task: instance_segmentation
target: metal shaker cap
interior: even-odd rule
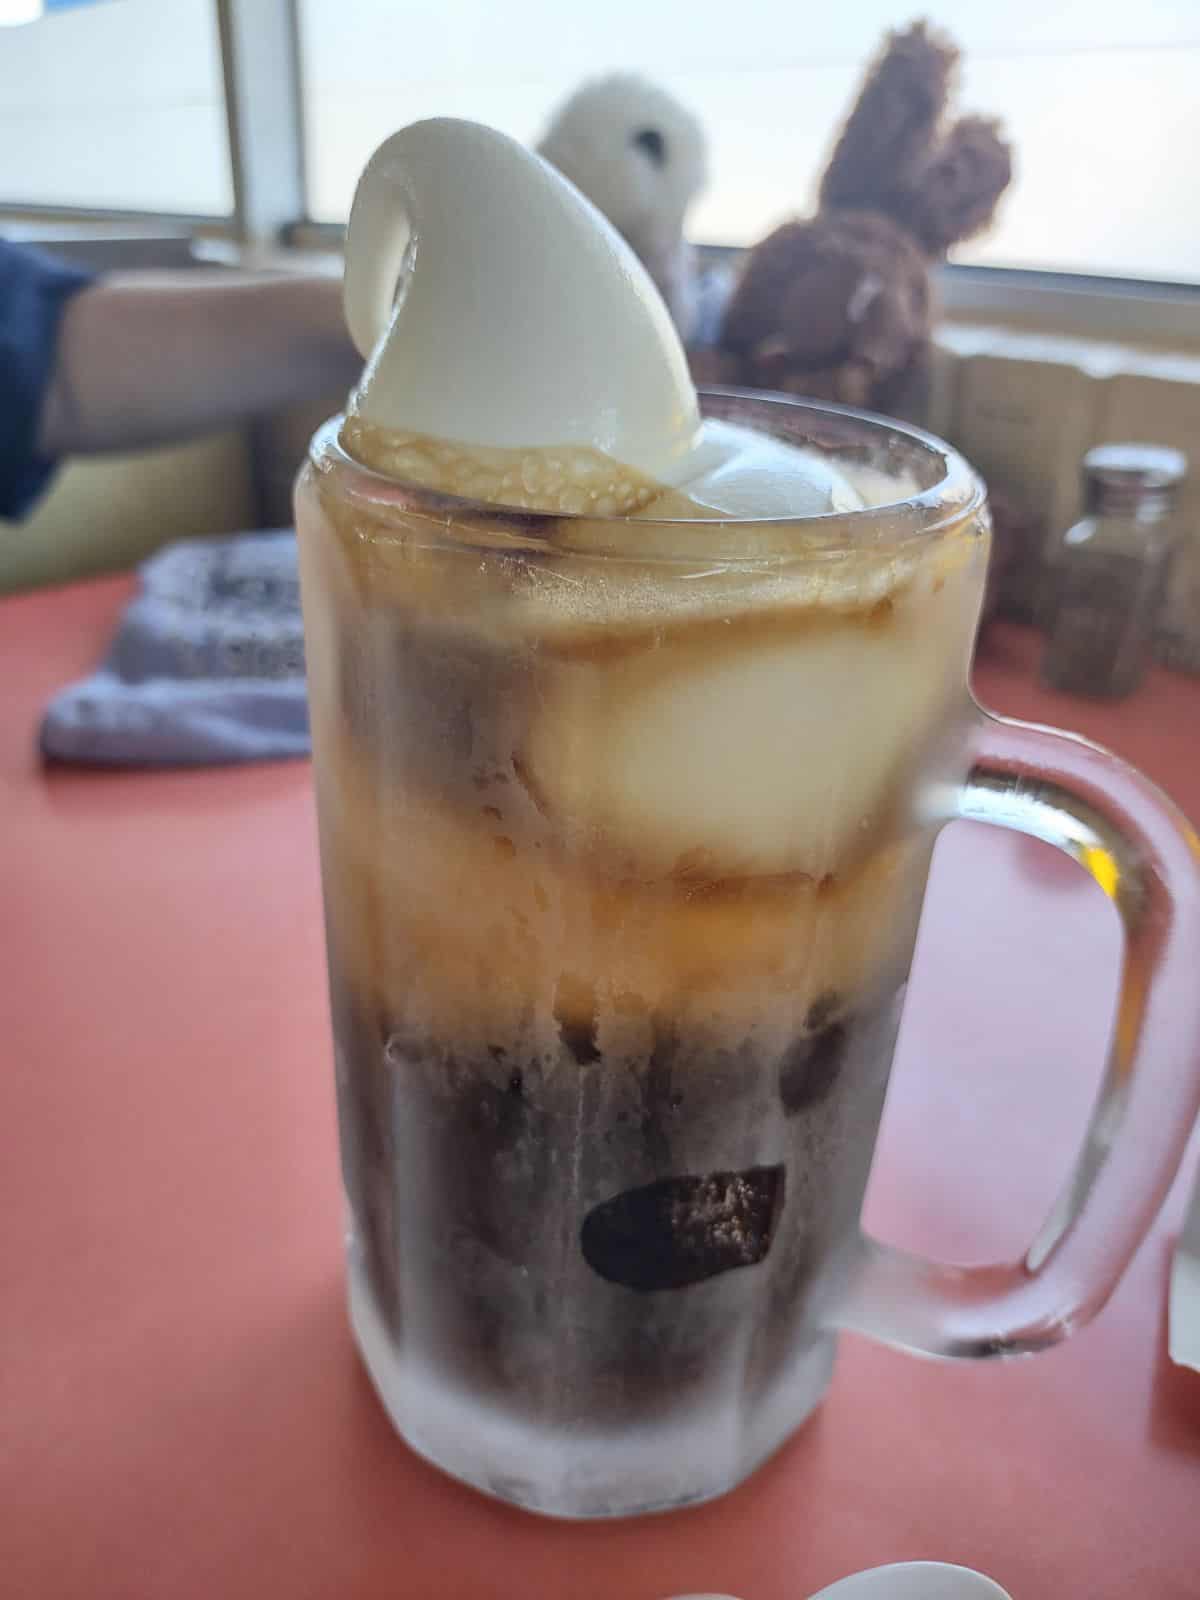
[[[1187,475],[1188,461],[1182,452],[1172,448],[1142,443],[1116,443],[1094,447],[1083,458],[1084,499],[1086,511],[1099,513],[1164,515],[1173,507],[1178,487]]]

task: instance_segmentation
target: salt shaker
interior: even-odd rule
[[[1185,457],[1177,450],[1145,444],[1110,444],[1091,449],[1083,459],[1084,515],[1048,548],[1040,620],[1048,636],[1041,677],[1049,686],[1079,694],[1114,698],[1129,694],[1139,683],[1147,661],[1172,551],[1171,515],[1178,487],[1188,469]]]

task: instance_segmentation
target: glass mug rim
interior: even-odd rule
[[[698,391],[703,416],[737,413],[738,420],[775,419],[775,427],[763,426],[767,435],[822,450],[822,439],[781,432],[786,422],[810,417],[813,430],[824,430],[824,453],[836,457],[835,442],[848,450],[876,447],[923,465],[930,480],[909,494],[859,509],[779,517],[658,518],[537,511],[473,500],[393,477],[361,463],[340,443],[344,413],[331,417],[314,432],[307,457],[318,479],[336,474],[339,494],[363,511],[405,518],[409,538],[415,521],[426,523],[432,543],[491,549],[538,549],[580,557],[688,564],[711,557],[743,564],[766,559],[885,554],[931,540],[977,515],[985,504],[987,490],[976,472],[957,450],[926,430],[872,413],[828,402],[730,387],[705,387]],[[680,529],[729,530],[729,540],[695,539],[682,551],[677,543]],[[564,543],[553,531],[573,524],[588,528],[583,542]]]

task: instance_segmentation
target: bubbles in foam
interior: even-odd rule
[[[381,429],[352,414],[343,425],[343,442],[347,450],[366,465],[399,480],[484,504],[556,515],[633,516],[661,497],[661,486],[589,447],[569,446],[553,449],[513,449],[466,446],[417,434]]]
[[[671,518],[693,521],[813,517],[862,509],[864,498],[838,468],[814,451],[802,449],[758,432],[714,419],[706,420],[661,483],[592,448],[570,445],[522,449],[475,446],[377,426],[352,410],[343,427],[343,446],[361,462],[398,480],[491,505],[566,516]]]

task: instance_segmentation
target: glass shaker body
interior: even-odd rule
[[[1133,692],[1144,674],[1163,597],[1172,551],[1171,513],[1176,488],[1187,467],[1179,452],[1145,445],[1111,445],[1092,450],[1084,459],[1085,513],[1049,549],[1040,620],[1048,638],[1041,673],[1048,686],[1083,695],[1114,698]]]

